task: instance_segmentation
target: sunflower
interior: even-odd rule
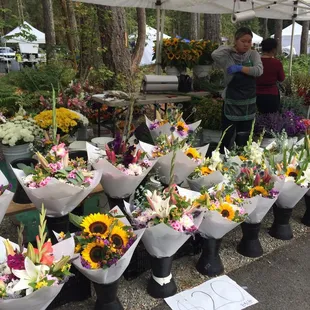
[[[98,213],[96,214],[91,214],[83,219],[81,225],[84,229],[84,232],[89,234],[89,236],[98,236],[104,239],[108,236],[109,232],[109,228],[113,222],[113,218],[105,214],[102,214]]]
[[[204,166],[200,168],[201,174],[204,175],[208,175],[212,173],[214,171],[210,169],[206,166]]]
[[[197,149],[195,148],[189,148],[185,151],[185,155],[192,159],[200,159],[201,157],[201,156]]]
[[[115,225],[112,229],[111,234],[110,232],[109,240],[113,246],[113,248],[119,250],[126,246],[129,240],[128,234],[127,233],[124,229],[117,225]]]
[[[249,192],[249,197],[252,197],[256,195],[257,194],[262,194],[263,197],[267,197],[268,196],[268,192],[261,186],[256,186],[252,188],[251,188]]]
[[[75,247],[74,253],[79,253],[81,251],[82,247],[80,243],[78,243]]]
[[[239,159],[242,161],[246,161],[247,159],[247,158],[241,155],[239,155]]]
[[[198,207],[202,205],[205,206],[207,206],[209,202],[209,198],[208,193],[207,195],[206,193],[201,195],[194,201],[193,205],[194,207]]]
[[[175,56],[174,54],[170,52],[171,53],[167,53],[167,56],[169,60],[173,60]]]
[[[176,127],[177,131],[182,132],[187,132],[189,128],[187,127],[189,126],[185,125],[187,124],[181,121],[178,121],[176,125]]]
[[[104,258],[104,247],[105,247],[104,243],[100,242],[91,242],[93,243],[88,243],[86,247],[81,253],[83,259],[90,265],[91,269],[96,269],[100,268],[100,263]]]
[[[293,177],[296,178],[298,173],[298,170],[296,168],[289,166],[286,171],[285,175],[289,177]]]
[[[235,212],[231,205],[229,203],[225,202],[220,205],[220,211],[221,215],[229,220],[233,220],[235,216]]]

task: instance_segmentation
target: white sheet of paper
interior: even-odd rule
[[[189,309],[206,310],[214,310],[218,309],[225,310],[242,310],[259,302],[241,287],[237,283],[224,274],[223,276],[217,277],[189,290],[184,291],[171,297],[165,299],[166,302],[171,309],[176,310],[185,310]]]

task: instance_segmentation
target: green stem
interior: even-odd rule
[[[174,182],[174,176],[175,162],[177,151],[175,146],[173,149],[173,153],[171,161],[170,175],[169,180],[169,187],[171,187]]]
[[[57,126],[56,109],[56,97],[54,88],[52,85],[52,119],[53,137],[53,142],[55,146],[57,143]]]

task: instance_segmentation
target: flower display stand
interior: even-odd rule
[[[222,240],[223,239],[205,238],[204,237],[202,248],[202,252],[196,266],[197,271],[202,274],[207,276],[212,277],[220,275],[224,272],[224,267],[221,259],[219,253],[220,247]]]
[[[271,236],[277,239],[284,240],[289,240],[293,238],[293,234],[289,221],[291,217],[293,209],[281,208],[279,207],[275,204],[273,207],[274,221],[271,228],[270,227],[269,233]]]
[[[169,297],[175,295],[177,291],[177,287],[171,273],[172,264],[173,260],[173,256],[169,257],[157,258],[152,256],[151,258],[152,274],[150,279],[148,283],[147,290],[148,294],[154,298],[164,298]]]
[[[262,256],[263,254],[263,250],[261,244],[259,240],[259,232],[261,227],[261,223],[257,223],[253,224],[244,222],[241,225],[243,236],[240,242],[237,247],[237,252],[242,255],[244,256],[253,258]]]
[[[117,292],[119,283],[119,280],[109,284],[100,284],[93,282],[93,284],[96,294],[97,297],[94,309],[97,310],[122,310],[124,309],[117,296]]]
[[[18,181],[17,180],[17,184],[15,193],[13,197],[13,202],[20,204],[26,204],[31,203],[31,202],[28,196]],[[31,158],[22,158],[20,159],[16,159],[11,162],[11,166],[14,168],[19,169],[18,164],[24,164],[28,166],[35,165],[39,162],[35,159]]]

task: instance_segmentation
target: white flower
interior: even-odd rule
[[[194,224],[192,220],[188,215],[184,214],[180,219],[180,221],[179,221],[182,226],[187,229],[193,226],[194,226]]]
[[[133,171],[134,175],[138,176],[138,175],[142,174],[143,170],[141,166],[137,164],[129,164],[128,168],[132,173]]]
[[[259,147],[259,145],[255,142],[253,142],[251,146],[250,151],[249,159],[258,164],[261,164],[263,157],[263,148]]]
[[[29,175],[24,178],[24,184],[28,184],[32,182],[33,182],[33,174],[31,174]]]
[[[146,196],[149,203],[153,211],[153,215],[156,215],[161,218],[167,218],[169,215],[172,209],[176,208],[175,204],[170,206],[170,199],[169,195],[168,198],[164,199],[159,195],[157,195],[157,191],[156,190],[152,193],[149,191],[146,192]]]
[[[300,183],[301,186],[308,187],[308,186],[310,183],[310,164],[308,164],[307,169],[305,171],[304,170],[302,175],[301,178],[304,181]]]
[[[212,153],[211,160],[212,164],[210,166],[209,164],[209,169],[213,170],[217,170],[216,169],[218,165],[218,164],[222,163],[222,160],[220,156],[220,152],[218,151],[213,151]]]
[[[34,289],[28,284],[40,282],[46,275],[50,269],[48,266],[44,265],[40,265],[36,266],[28,257],[26,257],[24,262],[25,270],[18,270],[12,269],[12,273],[18,278],[20,279],[16,285],[14,286],[13,291],[16,292],[21,290],[26,289],[26,295],[28,295],[32,293]]]

